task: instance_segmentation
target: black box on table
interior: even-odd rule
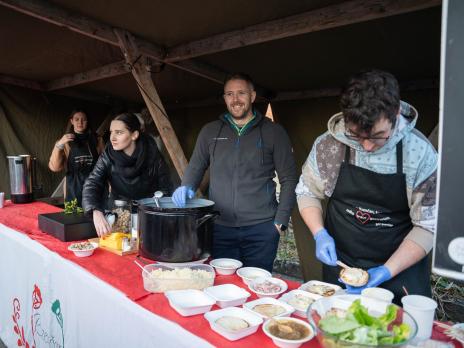
[[[39,228],[44,232],[53,236],[64,242],[70,241],[81,240],[97,237],[97,234],[93,223],[93,219],[90,218],[81,213],[66,214],[62,212],[53,213],[39,214],[38,221]]]

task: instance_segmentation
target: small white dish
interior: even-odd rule
[[[267,270],[255,267],[244,267],[237,270],[237,274],[243,281],[246,285],[248,285],[255,279],[261,277],[272,277],[272,274],[269,272]]]
[[[204,292],[212,298],[216,300],[216,304],[221,308],[236,306],[243,304],[251,294],[247,291],[233,284],[224,284],[220,285],[214,286],[204,289]]]
[[[219,258],[210,261],[210,265],[214,267],[216,271],[219,275],[230,275],[234,274],[237,269],[243,266],[242,262],[238,260],[229,258]]]
[[[296,289],[282,295],[279,300],[284,302],[295,309],[294,314],[300,317],[306,318],[306,314],[307,310],[311,304],[321,297],[321,296],[314,294],[301,290]],[[294,300],[299,298],[306,298],[309,305],[305,306],[306,300]]]
[[[204,313],[210,311],[212,306],[214,305],[216,301],[201,290],[180,290],[168,291],[163,294],[167,297],[172,308],[176,310],[180,315],[185,316],[190,316]]]
[[[261,277],[255,279],[248,285],[249,289],[255,293],[259,297],[268,297],[277,298],[281,294],[285,292],[288,288],[287,283],[283,280],[278,278],[268,277]],[[268,284],[271,284],[279,288],[279,290],[277,291],[268,292],[260,290],[259,288],[268,287]]]
[[[271,317],[281,317],[290,316],[294,312],[294,308],[288,304],[282,301],[269,297],[264,297],[253,301],[248,302],[243,304],[243,308],[247,309],[253,313],[262,317],[265,319],[269,319]],[[255,308],[260,305],[273,305],[282,307],[285,311],[279,314],[271,316],[268,316],[259,312]]]
[[[311,340],[314,336],[314,332],[311,326],[308,322],[298,319],[290,317],[283,318],[275,318],[271,320],[266,321],[263,325],[263,331],[267,336],[271,338],[273,342],[277,347],[286,348],[298,348],[304,343]],[[272,334],[269,330],[269,326],[273,324],[275,320],[276,321],[291,321],[304,326],[310,332],[307,336],[301,339],[295,340],[284,339],[276,336]]]
[[[318,295],[320,297],[328,297],[328,296],[344,294],[345,292],[341,287],[337,285],[316,280],[311,280],[301,285],[298,289],[311,293]]]
[[[77,257],[86,257],[91,256],[98,247],[98,243],[90,242],[79,242],[75,243],[72,243],[72,244],[68,246],[68,250],[72,251]]]
[[[260,316],[254,314],[242,308],[232,307],[224,309],[208,312],[204,315],[205,319],[210,323],[211,329],[224,337],[230,341],[234,341],[250,335],[254,333],[258,330],[259,325],[262,324],[263,320]],[[225,328],[216,322],[216,321],[225,316],[234,317],[241,319],[247,322],[249,326],[246,328],[236,331],[232,331]]]

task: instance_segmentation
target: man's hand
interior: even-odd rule
[[[314,236],[316,243],[316,257],[322,262],[330,266],[336,266],[337,257],[336,252],[334,240],[328,233],[326,229],[323,228],[317,232]]]
[[[172,196],[172,200],[177,207],[185,207],[187,198],[190,199],[194,198],[195,193],[192,188],[191,188],[187,186],[179,186],[174,192]]]
[[[350,294],[360,294],[363,289],[367,288],[376,287],[381,284],[391,279],[392,277],[390,270],[384,265],[368,269],[369,279],[367,284],[361,287],[354,287],[346,284],[346,292]]]

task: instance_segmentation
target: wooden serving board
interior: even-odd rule
[[[99,243],[99,238],[92,238],[88,240],[90,242],[94,242],[98,244],[101,249],[105,250],[118,255],[121,256],[133,254],[138,253],[138,243],[136,248],[129,251],[126,251],[118,250],[104,246],[100,246]]]

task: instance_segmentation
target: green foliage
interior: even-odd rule
[[[68,201],[64,203],[64,213],[67,214],[79,213],[83,213],[83,210],[80,206],[79,208],[78,203],[76,197],[74,200]]]

